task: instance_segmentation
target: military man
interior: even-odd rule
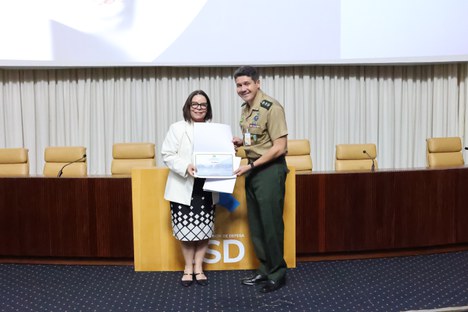
[[[257,70],[250,66],[244,66],[237,69],[234,74],[237,92],[244,101],[242,108],[240,124],[243,136],[242,138],[235,137],[232,142],[238,147],[243,146],[249,162],[234,172],[239,176],[245,174],[245,185],[250,233],[256,255],[259,260],[260,265],[255,275],[242,280],[243,285],[255,285],[262,284],[261,292],[266,293],[279,289],[284,285],[287,267],[284,258],[284,234],[283,211],[287,168],[285,158],[287,151],[287,128],[284,109],[277,101],[260,90],[260,82]]]

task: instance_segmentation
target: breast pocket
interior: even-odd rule
[[[251,139],[254,144],[257,144],[263,141],[265,135],[263,129],[259,127],[250,127],[249,130],[251,137]]]

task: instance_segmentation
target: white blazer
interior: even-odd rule
[[[187,173],[187,168],[189,164],[193,162],[193,123],[189,123],[185,121],[180,121],[171,125],[162,146],[161,152],[163,161],[170,170],[166,183],[165,193],[164,198],[169,201],[180,203],[186,205],[190,205],[194,182],[194,178]],[[211,192],[213,203],[219,202],[219,192]]]
[[[161,151],[163,161],[170,170],[167,180],[166,185],[164,198],[169,201],[177,202],[186,205],[190,205],[194,182],[194,178],[187,173],[187,168],[190,163],[192,163],[193,145],[193,124],[184,121],[180,121],[171,125],[163,143]]]

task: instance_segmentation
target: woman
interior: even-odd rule
[[[195,281],[199,284],[204,286],[208,284],[207,278],[203,271],[203,260],[208,247],[208,243],[213,233],[214,227],[214,207],[211,193],[203,191],[204,179],[194,177],[197,168],[192,164],[193,144],[193,123],[210,121],[212,117],[212,110],[209,98],[203,90],[198,90],[191,93],[184,104],[183,111],[184,120],[171,125],[162,146],[162,154],[163,160],[170,170],[166,184],[165,199],[170,201],[173,234],[180,242],[185,262],[185,267],[181,282],[183,286],[188,287]]]

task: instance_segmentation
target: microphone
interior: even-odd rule
[[[63,166],[59,171],[57,175],[57,177],[61,177],[63,173],[64,168],[74,163],[79,162],[86,158],[86,154],[85,154],[80,158],[78,159],[68,163]]]
[[[375,170],[375,164],[374,160],[369,154],[366,150],[363,150],[363,153],[367,155],[372,161],[371,171],[374,172]]]

